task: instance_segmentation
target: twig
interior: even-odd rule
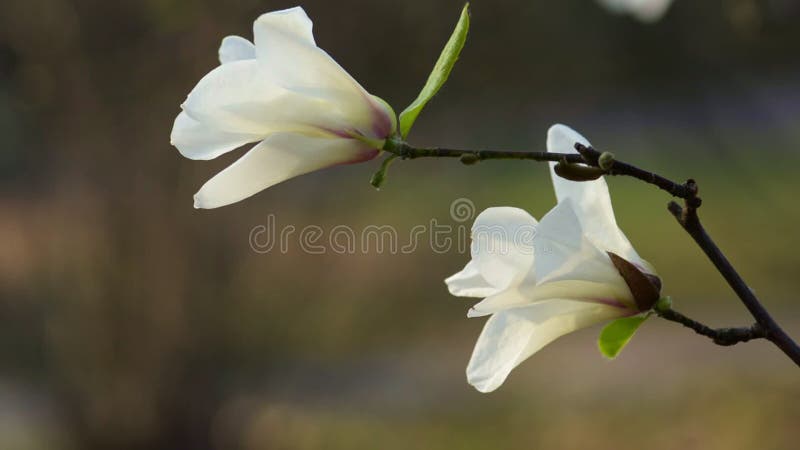
[[[655,311],[659,316],[667,320],[679,323],[688,328],[692,329],[698,334],[711,338],[713,342],[719,345],[726,346],[734,345],[740,342],[746,342],[754,339],[767,338],[766,332],[760,324],[756,323],[749,327],[723,328],[714,329],[687,317],[680,313],[671,309],[661,311]]]
[[[412,147],[404,142],[399,142],[392,146],[383,148],[387,151],[401,157],[403,159],[410,159],[434,157],[439,158],[461,158],[466,156],[475,161],[504,159],[505,160],[518,160],[551,161],[557,162],[565,159],[571,163],[584,163],[583,157],[579,154],[570,154],[554,153],[539,151],[533,151],[519,152],[513,151],[479,150],[480,151],[440,148],[436,147],[430,148],[422,148]]]
[[[601,153],[593,148],[576,143],[575,147],[579,154],[555,153],[540,151],[524,151],[470,150],[439,148],[440,147],[424,148],[414,147],[403,141],[388,141],[384,150],[406,159],[427,158],[431,157],[442,158],[459,158],[464,162],[469,164],[485,160],[524,160],[558,162],[562,161],[573,164],[584,164],[595,167],[599,167],[598,160]],[[621,161],[613,161],[611,167],[605,171],[607,175],[632,177],[658,187],[676,197],[687,199],[691,194],[683,184],[676,183],[656,174]]]
[[[714,242],[705,230],[700,221],[696,210],[700,203],[689,197],[686,201],[686,207],[683,208],[675,202],[670,202],[668,206],[669,211],[674,215],[678,222],[704,252],[737,295],[766,334],[766,338],[771,341],[796,363],[800,367],[800,348],[777,323],[758,299]],[[697,190],[694,182],[690,180],[686,184],[694,186],[695,198]]]
[[[676,197],[684,199],[689,198],[692,194],[685,184],[676,183],[655,173],[647,171],[630,164],[621,161],[613,160],[610,167],[606,170],[607,175],[618,176],[627,176],[635,178],[650,184],[654,185]],[[575,143],[575,148],[584,158],[591,165],[598,166],[598,160],[601,153],[591,147],[586,147],[579,143]]]

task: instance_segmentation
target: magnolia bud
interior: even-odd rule
[[[477,154],[473,153],[465,153],[460,156],[460,160],[462,164],[468,165],[472,165],[477,163],[480,159]]]
[[[613,153],[607,152],[603,152],[598,159],[598,165],[602,170],[606,171],[610,170],[614,163],[614,157]]]
[[[554,170],[557,175],[568,180],[575,181],[589,181],[597,179],[603,175],[606,172],[600,168],[577,164],[566,163],[564,160],[555,165]]]
[[[658,312],[665,312],[671,309],[672,303],[671,297],[667,296],[661,298],[655,303],[654,309]]]

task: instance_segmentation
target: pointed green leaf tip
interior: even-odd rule
[[[603,328],[598,339],[598,347],[603,356],[610,359],[614,359],[628,343],[636,331],[640,326],[649,316],[649,315],[629,317],[618,319],[610,323]]]
[[[438,91],[446,81],[465,44],[469,25],[469,3],[466,3],[463,9],[459,20],[450,38],[441,53],[423,88],[418,96],[399,116],[399,125],[402,138],[406,138],[414,122],[426,104]]]

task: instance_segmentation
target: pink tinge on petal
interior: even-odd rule
[[[356,135],[362,136],[372,140],[383,140],[389,137],[393,133],[395,124],[392,116],[393,111],[378,101],[374,100],[368,93],[362,91],[362,95],[369,108],[371,118],[370,129],[359,129],[355,127],[351,127],[338,129],[316,125],[315,126],[334,135],[344,138],[351,138]]]
[[[358,155],[351,159],[339,162],[330,166],[333,167],[342,165],[346,165],[364,162],[368,161],[375,158],[380,152],[379,150],[372,148],[366,147],[360,151]]]
[[[356,131],[348,130],[340,130],[322,127],[319,128],[337,136],[341,138],[350,139],[352,139],[355,132]]]
[[[370,102],[374,114],[376,119],[373,125],[372,130],[376,137],[382,139],[387,138],[392,133],[393,123],[388,111],[381,106],[375,105],[374,102]]]
[[[354,131],[338,130],[323,128],[322,129],[343,139],[351,140],[360,147],[355,151],[357,152],[352,158],[332,164],[325,167],[333,167],[342,165],[346,165],[365,162],[375,158],[380,152],[380,150],[374,148],[360,141],[356,140],[353,136]]]
[[[631,309],[631,307],[620,301],[616,299],[610,298],[592,298],[591,301],[604,304],[606,305],[623,309]],[[638,313],[638,311],[634,311],[634,313]]]
[[[362,93],[370,106],[371,111],[373,118],[372,127],[373,137],[379,139],[384,139],[390,136],[394,130],[394,124],[392,115],[393,113],[387,106],[376,100],[369,94],[364,91]]]

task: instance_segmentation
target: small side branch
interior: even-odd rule
[[[763,329],[766,337],[778,347],[800,367],[800,348],[772,317],[705,230],[701,223],[696,210],[700,202],[693,202],[691,196],[686,202],[685,208],[674,202],[669,203],[668,208],[678,222],[704,252],[719,272],[725,279],[757,322]],[[691,179],[687,184],[692,186],[696,196],[697,188]]]
[[[668,309],[661,311],[657,311],[658,315],[667,320],[678,323],[693,330],[698,334],[710,338],[715,344],[723,346],[730,346],[742,342],[746,342],[755,339],[767,338],[767,333],[760,324],[756,323],[749,327],[719,328],[715,329],[694,320],[672,309]]]

